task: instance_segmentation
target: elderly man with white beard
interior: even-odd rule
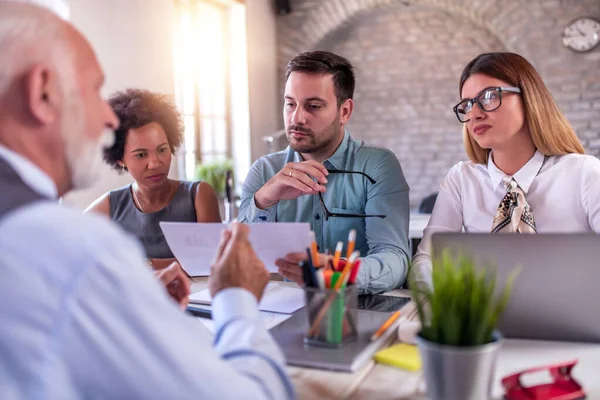
[[[248,226],[238,224],[224,231],[213,263],[209,285],[213,299],[214,338],[202,325],[182,312],[145,265],[141,245],[103,217],[88,215],[59,205],[56,199],[72,189],[87,187],[97,179],[103,148],[110,144],[118,121],[100,94],[104,78],[92,48],[76,29],[47,10],[28,4],[0,0],[0,218],[0,399],[38,398],[49,399],[101,398],[106,399],[258,398],[288,399],[295,395],[284,369],[284,358],[262,323],[257,307],[269,275],[248,242]],[[180,284],[179,291],[167,292],[180,301],[190,289]],[[178,282],[177,273],[165,281]]]

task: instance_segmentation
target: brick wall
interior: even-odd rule
[[[541,74],[561,108],[576,130],[589,153],[600,156],[600,47],[587,54],[576,54],[563,47],[560,37],[561,31],[570,20],[585,15],[600,18],[600,0],[473,0],[467,2],[457,0],[292,0],[293,14],[278,17],[278,54],[281,76],[286,62],[299,52],[316,49],[330,50],[349,59],[356,66],[357,86],[355,95],[356,107],[348,128],[354,136],[373,144],[390,148],[398,155],[411,188],[411,205],[416,207],[422,198],[435,191],[452,165],[466,158],[462,144],[461,127],[452,111],[452,106],[458,102],[458,79],[465,64],[478,54],[489,51],[512,51],[524,55]]]

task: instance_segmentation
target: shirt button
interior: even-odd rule
[[[315,217],[316,220],[320,220],[320,215],[318,214],[316,214]]]

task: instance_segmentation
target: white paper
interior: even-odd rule
[[[191,276],[210,276],[210,265],[215,255],[220,239],[221,231],[227,226],[219,223],[195,223],[173,222],[160,222],[160,226],[171,250],[180,263],[183,269]],[[309,246],[309,237],[310,227],[308,223],[260,223],[256,224],[249,224],[250,230],[249,239],[255,251],[270,272],[277,272],[275,260],[293,252],[304,252]]]
[[[291,314],[305,306],[305,297],[302,289],[272,282],[266,287],[263,295],[258,307],[261,311],[285,314]],[[210,290],[206,289],[199,292],[194,293],[189,296],[190,303],[201,304],[211,304]]]

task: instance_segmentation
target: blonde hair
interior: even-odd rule
[[[559,109],[542,79],[532,65],[524,58],[517,54],[504,52],[482,54],[473,59],[465,68],[460,79],[459,96],[466,80],[474,74],[483,74],[506,82],[521,89],[526,121],[534,144],[541,153],[548,156],[575,153],[584,154],[585,151],[574,130]],[[470,160],[476,163],[483,164],[487,163],[490,149],[485,149],[479,146],[469,133],[466,125],[463,125],[463,138],[466,151]]]

